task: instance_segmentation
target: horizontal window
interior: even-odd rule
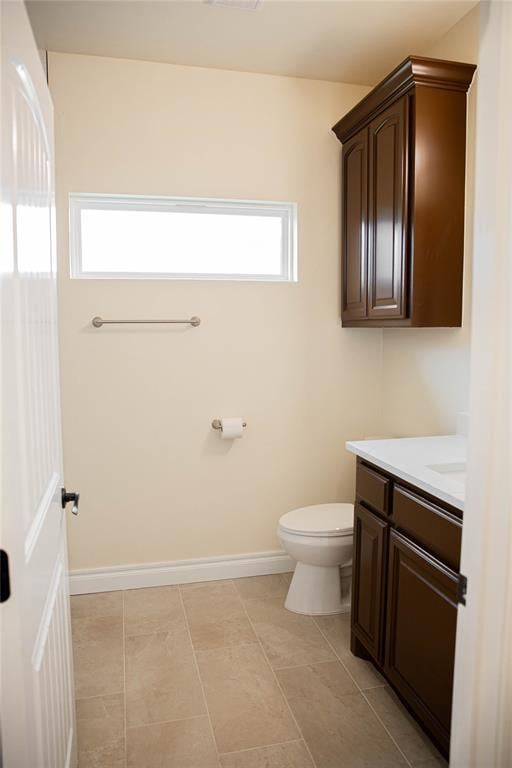
[[[77,278],[158,278],[296,281],[296,205],[292,203],[252,202],[200,199],[70,194],[70,230],[71,276]]]

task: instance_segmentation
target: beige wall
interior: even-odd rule
[[[463,328],[458,329],[390,329],[383,332],[383,407],[382,434],[395,436],[449,433],[455,431],[455,414],[468,409],[471,289],[472,223],[474,188],[474,159],[477,76],[473,81],[468,98],[468,113],[465,262]],[[449,31],[445,37],[423,54],[433,57],[477,63],[479,40],[479,10],[478,6]]]
[[[403,435],[453,432],[456,412],[467,408],[469,360],[475,82],[469,96],[464,324],[462,329],[341,330],[339,316],[339,145],[328,128],[368,90],[360,86],[142,62],[60,54],[50,54],[50,87],[55,105],[64,446],[66,483],[82,491],[82,515],[70,523],[70,560],[72,569],[262,551],[279,547],[274,533],[278,517],[293,506],[353,497],[353,459],[344,451],[344,441],[374,434]],[[70,281],[68,255],[67,196],[70,191],[195,196],[295,201],[299,204],[299,282],[295,284],[149,281]],[[479,12],[476,8],[424,55],[478,62]],[[90,320],[96,314],[115,317],[201,315],[200,329],[91,329]],[[249,422],[243,441],[224,443],[209,427],[212,417],[241,414]]]
[[[339,316],[339,146],[329,127],[366,93],[363,87],[298,79],[52,53],[48,75],[55,105],[63,418],[66,484],[82,491],[81,514],[69,524],[71,568],[99,567],[278,549],[275,530],[279,515],[298,505],[353,498],[353,458],[344,451],[344,441],[374,433],[380,418],[381,331],[342,331]],[[67,198],[70,191],[218,197],[294,201],[299,205],[299,283],[293,284],[234,282],[115,281],[69,280]],[[91,329],[90,320],[96,314],[113,317],[201,315],[199,329],[115,328]],[[223,415],[240,415],[248,420],[246,436],[233,444],[222,442],[210,427],[211,419]]]

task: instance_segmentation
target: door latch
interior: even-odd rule
[[[7,553],[2,549],[0,552],[0,603],[4,602],[9,598],[11,593],[10,585],[9,562]]]
[[[80,494],[77,492],[67,492],[65,488],[61,488],[61,505],[64,510],[68,502],[73,502],[72,510],[72,514],[76,516],[79,512],[79,502]]]

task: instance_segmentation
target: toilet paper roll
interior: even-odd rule
[[[224,417],[220,419],[222,430],[221,436],[223,440],[235,439],[243,437],[243,419],[239,417]]]

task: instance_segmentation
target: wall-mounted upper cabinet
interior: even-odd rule
[[[342,143],[342,321],[344,326],[386,327],[391,326],[460,326],[462,319],[462,294],[464,231],[466,118],[466,94],[476,69],[475,65],[413,57],[409,57],[334,126],[333,130]]]

